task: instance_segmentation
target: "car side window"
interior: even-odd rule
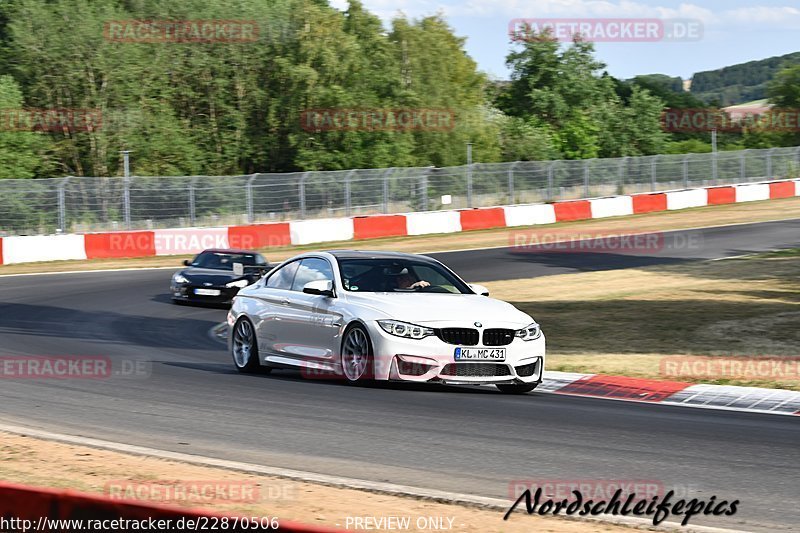
[[[301,292],[306,284],[312,281],[321,280],[329,280],[334,281],[332,268],[329,262],[323,259],[317,258],[306,258],[301,261],[292,286],[292,290]]]
[[[275,272],[269,277],[266,284],[266,288],[270,288],[290,290],[296,274],[300,265],[300,261],[295,261],[286,265]]]

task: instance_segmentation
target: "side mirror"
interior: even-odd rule
[[[183,265],[186,266],[190,266],[191,264],[190,260],[187,259],[183,261]]]
[[[329,297],[334,297],[333,284],[332,280],[315,280],[304,285],[303,292],[307,294],[318,295]]]
[[[489,292],[488,288],[478,284],[469,284],[469,286],[473,291],[476,294],[489,297]]]
[[[232,264],[233,268],[233,271],[234,275],[239,276],[244,276],[244,267],[243,263],[236,262]]]

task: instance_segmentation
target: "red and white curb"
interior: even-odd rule
[[[645,379],[597,374],[587,374],[545,371],[543,382],[536,390],[542,392],[569,395],[681,406],[785,415],[800,415],[800,392],[779,389],[703,384]]]
[[[329,242],[450,233],[478,230],[538,225],[630,215],[800,196],[800,180],[780,180],[768,182],[699,188],[557,202],[550,204],[531,204],[442,211],[362,216],[221,227],[166,229],[66,235],[17,236],[0,238],[0,265],[43,261],[124,258],[195,254],[207,248],[235,248],[258,249],[304,245]]]

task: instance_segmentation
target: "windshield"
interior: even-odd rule
[[[339,264],[343,287],[347,290],[353,292],[416,292],[469,294],[473,293],[468,286],[444,267],[436,263],[418,261],[411,259],[392,259],[340,259]]]
[[[204,252],[195,257],[191,265],[192,267],[233,271],[233,263],[240,263],[246,266],[260,266],[266,264],[266,260],[260,254],[243,254],[219,252]]]

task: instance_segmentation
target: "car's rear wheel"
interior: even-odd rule
[[[522,394],[533,391],[538,385],[538,383],[531,384],[501,384],[495,385],[502,393],[509,394]]]
[[[247,318],[242,318],[236,324],[234,328],[232,342],[232,357],[237,370],[242,373],[253,373],[261,371],[269,371],[268,368],[260,367],[257,342],[253,325]]]
[[[359,324],[355,324],[346,331],[342,344],[341,355],[341,361],[342,369],[345,379],[349,382],[354,383],[366,381],[372,378],[373,371],[372,366],[372,349],[369,336],[365,328]]]

